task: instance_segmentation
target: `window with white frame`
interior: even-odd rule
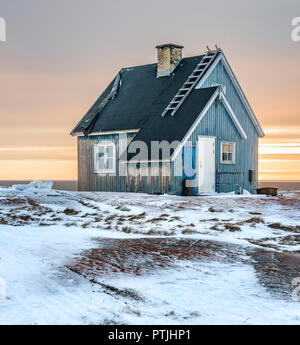
[[[97,173],[115,173],[116,167],[116,152],[115,143],[113,142],[102,142],[94,145],[94,171]]]
[[[221,163],[230,164],[234,164],[235,162],[235,143],[233,142],[221,142]]]

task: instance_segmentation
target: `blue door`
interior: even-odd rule
[[[182,179],[192,179],[193,189],[193,195],[196,195],[196,147],[194,146],[184,146],[182,150]]]

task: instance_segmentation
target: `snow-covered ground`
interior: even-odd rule
[[[102,324],[106,323],[151,324],[226,324],[285,323],[300,324],[300,303],[275,294],[262,284],[249,254],[249,250],[271,250],[275,253],[284,251],[292,252],[291,257],[298,257],[300,249],[300,222],[299,197],[293,195],[280,197],[245,196],[185,197],[119,193],[83,193],[59,191],[34,187],[0,188],[0,324]],[[119,268],[107,273],[107,266],[112,260],[108,251],[101,248],[101,244],[110,240],[116,241],[142,239],[175,239],[188,239],[192,244],[198,240],[211,242],[220,241],[234,247],[237,255],[233,261],[221,260],[223,253],[217,258],[199,260],[200,248],[195,257],[181,258],[182,253],[166,262],[137,274]],[[83,259],[90,264],[88,273],[74,269]],[[135,261],[142,269],[143,259],[148,254],[137,251]],[[153,251],[151,260],[161,252],[148,246],[145,250]],[[98,247],[105,259],[94,256]],[[98,269],[106,261],[106,270]],[[95,274],[91,274],[90,267],[95,268]]]

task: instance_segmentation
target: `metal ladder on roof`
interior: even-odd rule
[[[197,84],[198,82],[207,70],[214,57],[222,50],[218,49],[214,51],[208,51],[202,58],[188,78],[168,105],[163,112],[161,116],[163,117],[169,112],[171,112],[172,117],[177,111],[188,96]]]

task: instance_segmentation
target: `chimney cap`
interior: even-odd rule
[[[167,44],[157,45],[156,47],[157,49],[167,47],[181,48],[185,48],[183,46],[175,44],[169,43]]]

